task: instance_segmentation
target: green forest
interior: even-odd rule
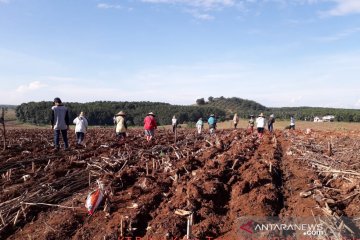
[[[218,108],[207,106],[189,106],[171,105],[166,103],[154,102],[124,102],[102,101],[96,101],[98,102],[80,103],[63,103],[68,108],[71,121],[82,111],[85,113],[90,125],[113,125],[113,116],[120,111],[125,111],[127,115],[126,118],[128,126],[138,126],[143,125],[143,120],[147,113],[151,112],[155,113],[158,125],[167,125],[171,124],[171,120],[174,114],[180,123],[196,122],[200,117],[207,118],[210,114],[214,114],[218,117],[220,121],[225,120],[226,112]],[[50,124],[52,102],[35,102],[23,103],[16,108],[16,116],[19,121],[39,125]]]
[[[120,111],[125,111],[127,114],[127,122],[129,126],[142,126],[144,118],[148,112],[154,112],[159,125],[167,125],[171,124],[172,115],[175,115],[180,123],[194,123],[201,117],[207,119],[211,113],[216,115],[219,121],[232,119],[234,113],[238,113],[239,117],[247,119],[251,115],[257,115],[262,112],[267,116],[274,114],[277,119],[289,119],[292,114],[296,119],[303,120],[312,121],[315,116],[321,117],[327,115],[335,115],[335,121],[354,122],[360,122],[360,110],[352,109],[323,108],[315,107],[294,107],[272,108],[266,107],[254,101],[239,98],[209,97],[206,102],[204,98],[197,99],[195,104],[190,106],[174,105],[158,102],[126,102],[100,101],[85,103],[75,103],[71,102],[63,104],[69,108],[70,120],[74,119],[81,111],[85,112],[90,125],[100,125],[104,126],[113,124],[113,116]],[[50,122],[52,102],[34,102],[24,103],[16,107],[16,116],[18,121],[23,122],[40,125],[49,124]]]

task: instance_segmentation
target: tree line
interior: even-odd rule
[[[192,106],[172,105],[167,103],[153,102],[125,102],[103,101],[95,101],[97,102],[81,103],[70,102],[64,104],[69,110],[69,116],[72,121],[81,111],[85,112],[87,118],[90,125],[100,125],[104,126],[109,125],[113,125],[113,116],[120,111],[125,111],[127,115],[126,118],[128,126],[139,126],[143,125],[143,119],[150,111],[155,113],[158,125],[167,125],[171,124],[171,120],[174,114],[176,116],[180,124],[184,123],[195,122],[201,117],[207,119],[210,114],[215,114],[219,119],[221,121],[225,120],[226,112],[223,110],[215,107],[207,106]],[[43,101],[41,102],[30,102],[19,105],[16,109],[16,116],[19,121],[39,125],[50,124],[52,102]]]
[[[231,119],[235,112],[242,118],[249,118],[250,115],[254,115],[256,116],[262,112],[267,116],[274,114],[277,119],[286,120],[290,119],[290,116],[294,116],[298,120],[312,121],[316,117],[322,117],[327,115],[331,115],[335,116],[335,121],[344,122],[360,122],[360,110],[354,109],[325,108],[317,107],[292,107],[272,108],[266,107],[254,101],[235,97],[229,98],[219,97],[215,98],[213,97],[209,97],[207,102],[204,98],[197,99],[195,103],[199,106],[209,106],[218,108],[226,110],[226,119]]]
[[[332,115],[335,117],[335,121],[342,122],[360,122],[360,110],[354,109],[345,109],[331,108],[309,107],[286,107],[282,108],[270,108],[269,114],[274,113],[277,118],[284,119],[289,119],[292,114],[296,119],[309,121],[313,121],[315,117],[322,117],[328,115]]]
[[[171,124],[172,115],[175,115],[180,123],[188,123],[195,122],[201,117],[207,119],[210,114],[215,114],[219,121],[230,120],[236,112],[240,117],[246,119],[251,115],[257,116],[261,111],[267,116],[274,114],[277,119],[289,120],[292,115],[298,120],[313,121],[314,117],[321,117],[327,115],[335,115],[335,121],[354,122],[360,122],[360,110],[352,109],[323,108],[315,107],[296,107],[268,108],[254,101],[239,98],[209,97],[207,102],[205,99],[196,100],[197,105],[191,106],[172,105],[167,103],[153,102],[129,102],[101,101],[85,103],[72,103],[74,102],[65,103],[69,110],[70,119],[74,119],[81,111],[85,112],[90,125],[113,125],[113,116],[121,110],[127,112],[127,124],[130,126],[139,126],[143,125],[143,120],[147,113],[154,112],[159,125],[166,125]],[[43,102],[34,102],[24,103],[16,107],[16,116],[19,121],[33,124],[42,125],[50,123],[52,102]]]

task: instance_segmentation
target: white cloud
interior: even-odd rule
[[[337,41],[343,39],[344,39],[353,35],[359,32],[360,32],[360,27],[355,28],[347,29],[341,32],[335,34],[331,36],[330,36],[315,38],[315,40],[322,42],[328,42]]]
[[[334,3],[335,5],[333,8],[326,11],[320,12],[320,16],[342,16],[350,14],[360,14],[360,0],[138,0],[145,3],[164,4],[173,4],[200,9],[204,11],[209,11],[221,9],[229,7],[236,7],[240,10],[246,9],[245,5],[249,6],[252,5],[273,4],[277,4],[283,7],[291,6],[306,5],[312,5],[324,3]]]
[[[239,9],[243,9],[243,2],[239,0],[139,0],[144,3],[161,4],[168,4],[177,5],[181,7],[188,8],[185,12],[191,14],[194,18],[207,21],[215,19],[215,17],[211,14],[209,12],[222,10],[224,8],[233,7],[237,6]]]
[[[354,105],[355,107],[360,108],[360,99],[358,99],[358,100]]]
[[[16,92],[24,93],[25,92],[37,90],[39,89],[48,86],[45,84],[43,84],[39,81],[36,81],[32,82],[26,85],[20,85],[16,90]]]
[[[293,103],[296,103],[301,102],[301,101],[303,97],[304,96],[298,96],[296,97],[292,97],[291,101],[289,102]]]
[[[194,14],[193,16],[199,19],[204,20],[212,20],[215,18],[211,15],[207,14]]]
[[[211,9],[215,9],[223,7],[240,7],[240,9],[246,5],[250,5],[273,4],[278,4],[284,7],[291,5],[304,5],[306,4],[311,5],[323,2],[336,1],[342,1],[340,0],[138,0],[145,3],[164,4],[173,4],[184,5],[193,7],[202,8],[210,10]]]
[[[210,9],[220,7],[234,6],[236,2],[236,0],[142,0],[142,2],[155,3],[160,3],[179,4],[188,5],[188,6],[205,8]]]
[[[117,9],[122,9],[122,6],[121,5],[117,5],[116,3],[116,5],[104,3],[98,3],[97,6],[97,8],[104,9],[112,9],[110,8]]]
[[[207,13],[202,13],[195,9],[191,9],[186,11],[186,12],[190,13],[193,17],[201,20],[207,20],[207,21],[215,19],[213,18],[215,17]]]
[[[337,4],[334,8],[322,13],[322,15],[327,16],[342,16],[352,14],[359,14],[360,12],[360,1],[358,0],[332,0],[330,1],[335,1]]]
[[[77,81],[78,79],[73,77],[69,77],[53,76],[48,76],[44,77],[45,79],[56,82],[66,82]]]

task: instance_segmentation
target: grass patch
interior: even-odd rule
[[[300,121],[296,121],[296,129],[306,129],[308,128],[316,130],[329,131],[345,131],[360,130],[360,123],[338,122],[320,122]],[[282,130],[286,128],[285,127],[290,125],[290,121],[277,120],[274,124],[274,129],[278,129]],[[218,128],[222,129],[226,129],[233,128],[233,122],[231,121],[227,121],[219,123],[218,124]],[[240,120],[238,126],[238,128],[247,128],[248,124],[248,120]],[[256,129],[256,124],[255,127]],[[267,130],[267,125],[266,128]]]
[[[5,121],[14,121],[18,120],[16,118],[16,114],[15,109],[7,109],[5,112],[5,117],[4,115]]]

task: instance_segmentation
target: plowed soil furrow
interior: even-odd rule
[[[238,219],[242,217],[257,216],[274,216],[279,212],[282,206],[282,196],[278,181],[279,172],[278,168],[279,164],[277,158],[276,160],[277,149],[270,135],[265,135],[261,141],[257,141],[253,144],[258,147],[252,149],[253,151],[249,159],[242,164],[237,170],[238,180],[231,185],[231,198],[229,204],[228,222],[229,224],[225,232],[225,237],[235,237],[239,227],[238,223]]]
[[[239,133],[229,133],[227,142],[221,136],[208,138],[207,147],[204,146],[206,150],[200,152],[184,163],[188,173],[181,171],[181,176],[178,180],[173,182],[172,192],[175,193],[168,196],[168,201],[164,201],[154,214],[154,218],[149,224],[149,230],[146,236],[157,236],[161,237],[168,236],[176,237],[183,236],[186,232],[186,217],[175,215],[175,209],[185,209],[194,212],[194,219],[193,234],[199,237],[210,236],[218,236],[221,232],[221,223],[228,210],[227,204],[229,200],[229,189],[227,183],[233,175],[233,170],[230,169],[235,159],[239,158],[238,153],[231,155],[227,153],[234,150],[232,145],[235,138],[243,140],[246,136]]]

